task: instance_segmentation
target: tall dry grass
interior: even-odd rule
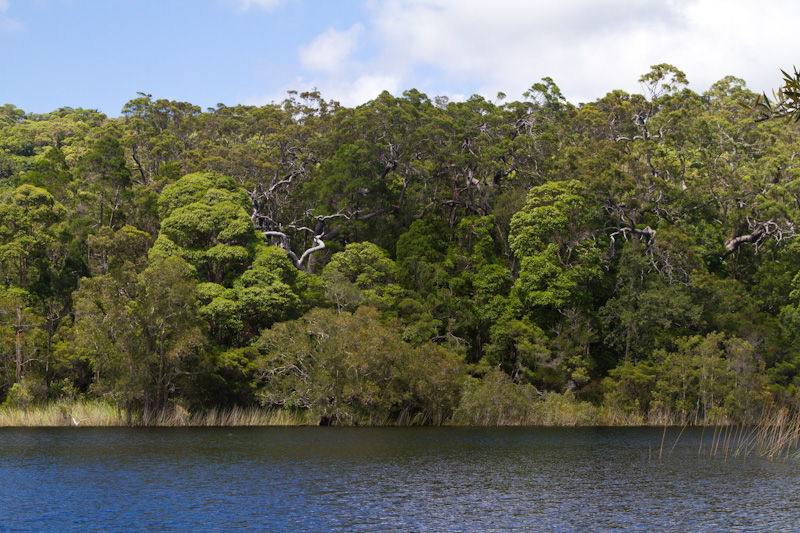
[[[167,427],[190,426],[194,427],[239,426],[243,427],[250,426],[287,426],[316,425],[319,420],[306,411],[300,412],[294,412],[283,410],[269,410],[257,407],[235,407],[224,409],[213,408],[206,411],[190,413],[179,406],[172,411],[162,415],[153,421],[153,425]]]
[[[25,408],[6,406],[0,406],[0,427],[35,427],[80,426],[118,426],[123,424],[118,417],[116,408],[104,402],[82,400],[67,402],[63,401],[41,405],[29,406]]]
[[[719,440],[723,439],[722,453],[726,454],[730,452],[733,457],[745,457],[752,454],[765,457],[771,460],[792,458],[797,458],[800,453],[800,409],[793,407],[779,407],[765,411],[759,423],[746,429],[742,428],[733,439],[729,431],[717,440],[717,444],[714,448],[715,453],[719,447]]]
[[[255,407],[220,409],[213,408],[206,411],[191,413],[181,406],[176,406],[167,412],[148,417],[146,421],[141,412],[134,411],[131,422],[133,426],[179,427],[184,426],[210,427],[215,426],[287,426],[316,425],[319,420],[312,413],[271,410]],[[27,408],[4,406],[0,407],[0,427],[56,427],[60,426],[103,427],[126,426],[126,419],[124,413],[120,414],[113,404],[102,401],[79,400],[81,401],[61,401]]]
[[[784,460],[792,458],[800,458],[800,407],[776,407],[764,410],[758,420],[753,425],[732,424],[703,426],[697,454],[713,459],[732,460],[739,459],[746,460],[749,456],[765,457],[771,460]],[[661,460],[664,449],[667,425],[665,423],[658,456]],[[683,428],[670,449],[670,454],[677,444],[686,427],[684,424]]]

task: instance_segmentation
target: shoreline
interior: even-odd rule
[[[247,407],[213,408],[204,411],[190,412],[180,406],[175,406],[167,412],[145,417],[141,410],[134,410],[129,424],[124,410],[119,411],[115,405],[101,400],[78,400],[70,402],[61,400],[27,407],[0,406],[0,428],[73,427],[77,428],[92,427],[304,427],[327,425],[346,427],[591,427],[727,427],[769,425],[784,425],[800,428],[800,418],[773,410],[765,412],[759,419],[747,422],[728,420],[691,421],[687,422],[666,418],[620,417],[603,408],[586,403],[583,408],[591,406],[591,412],[579,417],[568,411],[555,410],[531,412],[518,419],[508,417],[501,420],[459,421],[451,416],[441,424],[427,424],[412,420],[372,419],[356,420],[352,423],[323,423],[326,419],[317,413],[271,409],[255,406]]]

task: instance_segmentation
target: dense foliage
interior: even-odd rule
[[[458,103],[408,90],[399,98],[386,93],[358,108],[346,108],[315,93],[291,94],[281,105],[201,108],[140,94],[113,120],[94,110],[63,108],[45,115],[28,114],[7,103],[0,111],[0,399],[16,406],[62,398],[108,398],[121,412],[137,409],[149,416],[170,410],[252,405],[313,412],[326,423],[535,423],[537,405],[562,402],[583,418],[603,413],[606,421],[746,421],[766,403],[797,398],[800,381],[800,244],[794,239],[800,211],[800,145],[795,122],[766,121],[740,104],[757,100],[740,79],[727,76],[701,95],[689,90],[682,71],[659,64],[641,78],[643,95],[614,91],[592,103],[572,106],[549,78],[532,86],[521,102],[489,101],[477,95]]]

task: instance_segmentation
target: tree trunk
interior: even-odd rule
[[[22,342],[23,312],[22,306],[20,304],[17,308],[17,319],[15,341],[16,369],[16,383],[21,383],[21,378],[23,362]]]

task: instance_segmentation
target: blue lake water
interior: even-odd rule
[[[707,456],[712,434],[690,427],[678,438],[681,428],[669,428],[660,459],[662,428],[186,428],[66,428],[0,429],[0,530],[124,531],[488,531],[797,531],[800,527],[800,460],[772,461],[757,457]]]

